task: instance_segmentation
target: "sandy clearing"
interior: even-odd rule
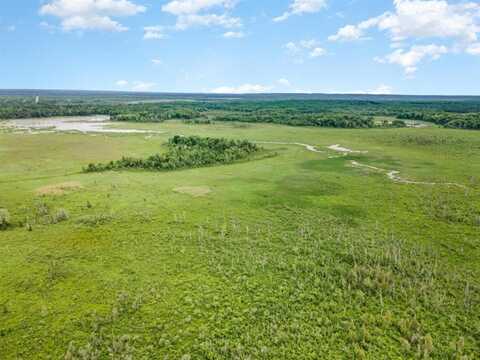
[[[193,197],[202,197],[207,195],[211,193],[213,191],[207,186],[187,186],[185,187],[178,187],[173,189],[174,192],[189,195]]]
[[[36,195],[43,196],[49,195],[56,196],[64,195],[66,192],[78,190],[82,189],[83,187],[81,183],[72,181],[73,182],[67,182],[56,184],[44,186],[39,188],[35,190]]]
[[[133,129],[110,128],[114,125],[120,124],[116,122],[111,122],[109,116],[74,116],[70,117],[59,117],[43,118],[7,120],[5,127],[20,130],[29,134],[39,134],[55,132],[70,132],[72,131],[84,133],[108,133],[131,134],[159,134],[164,132],[160,131]]]

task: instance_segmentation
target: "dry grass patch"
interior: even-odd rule
[[[173,191],[179,193],[189,195],[195,197],[200,197],[205,196],[211,193],[213,191],[207,186],[202,186],[192,187],[189,186],[185,187],[178,187],[173,189]]]
[[[67,182],[56,184],[44,186],[39,188],[35,190],[36,195],[42,196],[46,196],[50,195],[55,196],[63,195],[68,192],[70,191],[74,191],[79,190],[83,188],[82,184],[79,182],[71,181],[73,182]]]

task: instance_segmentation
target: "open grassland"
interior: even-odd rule
[[[8,210],[9,226],[0,233],[0,359],[110,359],[373,359],[479,359],[480,352],[480,137],[476,132],[435,128],[347,130],[232,123],[201,125],[167,122],[159,124],[124,124],[120,127],[160,131],[152,134],[106,134],[90,135],[67,133],[28,134],[0,133],[0,208]],[[166,151],[166,141],[176,134],[245,139],[254,142],[302,143],[315,146],[322,154],[298,145],[261,143],[277,155],[228,165],[168,172],[122,171],[85,174],[80,170],[89,163],[102,163],[128,156],[141,158]],[[399,171],[403,178],[437,185],[400,184],[371,169],[352,167],[352,161],[383,169]],[[334,144],[367,153],[340,154],[327,148]]]

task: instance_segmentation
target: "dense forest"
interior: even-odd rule
[[[168,141],[168,150],[162,154],[156,154],[144,159],[138,159],[127,157],[104,164],[90,164],[83,170],[86,172],[96,172],[113,170],[132,169],[141,169],[161,171],[162,170],[173,170],[185,168],[191,168],[202,167],[219,164],[226,164],[248,158],[261,150],[257,145],[246,140],[242,141],[230,140],[219,138],[205,138],[194,136],[189,137],[175,136]]]
[[[109,115],[115,121],[140,122],[161,122],[171,120],[180,120],[193,124],[206,124],[218,121],[251,122],[271,123],[295,126],[307,126],[349,128],[398,127],[405,126],[402,120],[415,120],[433,123],[447,128],[480,129],[480,101],[416,101],[354,100],[274,100],[270,101],[248,100],[218,100],[142,102],[138,101],[108,101],[104,99],[72,100],[61,98],[44,98],[37,104],[33,98],[17,97],[0,97],[0,119],[31,118],[62,116]],[[378,124],[374,121],[374,117],[390,117],[399,121]]]

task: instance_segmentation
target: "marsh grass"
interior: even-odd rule
[[[63,359],[70,360],[90,360],[106,358],[125,360],[129,360],[134,359],[135,351],[134,344],[138,336],[124,334],[120,335],[116,335],[114,331],[115,327],[118,323],[139,311],[143,303],[143,296],[132,296],[125,292],[118,294],[110,312],[102,316],[95,312],[92,313],[83,321],[82,326],[88,330],[90,334],[85,345],[77,345],[75,341],[71,341],[65,354]]]
[[[432,248],[410,244],[393,236],[379,233],[374,236],[364,236],[361,229],[353,231],[333,218],[306,221],[290,231],[282,232],[264,225],[258,227],[244,226],[235,221],[225,222],[208,233],[203,226],[198,229],[196,240],[199,251],[208,262],[211,269],[246,307],[237,308],[234,298],[222,300],[214,320],[219,328],[208,337],[201,358],[209,354],[228,358],[261,357],[260,344],[269,351],[267,358],[299,358],[303,353],[335,355],[334,349],[344,347],[346,353],[365,355],[369,359],[387,343],[393,344],[387,357],[418,358],[441,358],[445,355],[455,356],[450,344],[457,337],[468,338],[468,348],[473,349],[475,343],[473,329],[480,324],[477,313],[480,309],[480,288],[467,282],[462,276],[440,265],[440,257]],[[227,327],[231,337],[237,340],[226,343],[222,335]],[[456,327],[464,327],[466,332],[457,332]],[[452,314],[459,314],[452,324]],[[441,323],[442,331],[436,326]]]
[[[156,359],[477,359],[479,351],[480,307],[478,225],[473,225],[480,200],[477,187],[480,159],[477,133],[440,129],[336,130],[248,124],[240,129],[229,123],[195,127],[178,122],[144,127],[169,132],[146,142],[143,135],[88,136],[77,134],[44,134],[40,136],[0,134],[3,159],[0,174],[1,204],[11,211],[14,226],[0,233],[0,359],[54,358],[97,359],[121,358]],[[68,175],[90,161],[105,162],[127,153],[142,158],[156,152],[169,136],[176,133],[227,138],[306,143],[322,147],[337,143],[356,149],[369,150],[368,155],[357,155],[373,165],[395,169],[413,178],[457,182],[468,185],[469,191],[392,183],[382,175],[362,174],[346,165],[355,156],[332,159],[296,146],[269,146],[278,156],[214,167],[157,173],[134,171]],[[57,197],[35,197],[35,189],[47,180],[32,180],[40,176],[55,184],[78,179],[86,190]],[[465,143],[439,140],[430,145],[387,143],[394,134],[463,138]],[[206,197],[194,199],[171,190],[186,185],[206,185],[216,190]],[[61,208],[69,210],[70,220],[54,226],[49,219]],[[34,227],[33,234],[18,226],[20,218]]]

